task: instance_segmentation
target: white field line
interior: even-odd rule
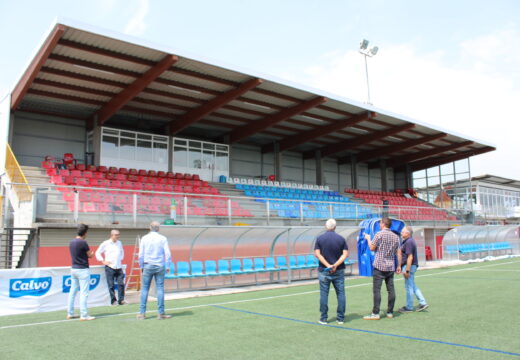
[[[165,309],[165,311],[175,311],[193,309],[207,307],[227,305],[233,304],[276,299],[288,297],[312,294],[320,292],[318,290],[313,290],[309,291],[290,294],[272,296],[249,299],[239,300],[224,302],[206,304],[194,305],[182,307],[178,307]],[[417,275],[416,278],[434,276],[463,271],[472,271],[484,267],[491,267],[519,263],[520,261],[514,261],[505,263],[484,265],[476,267],[470,268],[452,270],[436,273],[421,275]],[[78,318],[74,320],[60,320],[12,325],[0,326],[0,330],[15,328],[26,327],[59,323],[79,321]],[[119,316],[136,315],[138,312],[129,312],[125,313],[113,314],[97,316],[98,319],[105,318],[115,317]],[[346,286],[347,289],[371,285],[372,281],[360,284]],[[394,281],[402,281],[404,278],[399,278]],[[149,312],[157,312],[153,310]]]

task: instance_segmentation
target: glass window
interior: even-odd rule
[[[139,139],[148,140],[152,140],[152,136],[150,135],[142,134],[138,134],[137,137]]]
[[[120,159],[133,160],[135,159],[135,139],[120,138],[120,150],[119,157]]]
[[[216,150],[218,151],[225,152],[229,152],[228,150],[228,146],[226,145],[221,145],[217,144],[216,146]]]
[[[174,146],[174,170],[178,167],[187,167],[188,163],[187,154],[187,149],[183,147]]]
[[[168,138],[163,136],[154,136],[153,138],[155,142],[162,142],[166,143],[168,142]]]
[[[117,130],[110,129],[104,128],[103,129],[103,134],[119,136],[119,131]]]
[[[152,143],[151,141],[137,140],[136,160],[141,161],[153,161]]]
[[[119,158],[118,139],[119,138],[110,136],[104,135],[102,139],[102,157]]]
[[[227,171],[229,166],[228,163],[229,163],[228,154],[226,153],[218,152],[216,153],[215,166],[217,170]]]
[[[190,147],[189,151],[189,155],[188,166],[192,168],[199,169],[203,168],[202,167],[202,155],[200,151],[201,150],[191,149]]]
[[[129,132],[125,131],[121,131],[120,136],[122,137],[126,137],[130,138],[135,139],[136,135],[136,133]]]
[[[201,149],[201,142],[197,141],[189,141],[189,147],[195,149]]]
[[[206,150],[214,150],[215,148],[215,144],[211,143],[204,143],[203,145],[203,149]]]
[[[187,141],[182,139],[175,138],[174,140],[174,144],[176,145],[180,145],[187,146]]]
[[[154,148],[154,162],[162,164],[167,163],[168,159],[168,148],[167,144],[154,142],[153,146]]]
[[[202,168],[205,169],[212,169],[214,164],[214,151],[204,150],[203,153],[202,164]]]

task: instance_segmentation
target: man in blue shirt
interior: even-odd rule
[[[74,315],[74,308],[75,298],[78,291],[80,292],[79,305],[80,303],[80,320],[85,321],[93,320],[96,318],[88,315],[88,307],[87,307],[90,283],[90,279],[89,258],[93,257],[94,253],[90,249],[88,244],[85,239],[88,231],[88,226],[84,224],[78,225],[76,238],[71,241],[69,245],[69,248],[72,260],[71,279],[71,285],[68,298],[68,310],[67,319],[74,319],[78,317]]]
[[[141,238],[139,253],[139,265],[142,271],[142,286],[140,304],[140,312],[137,316],[137,320],[144,320],[146,311],[147,300],[152,278],[155,278],[158,306],[158,313],[157,318],[161,320],[171,318],[171,316],[164,313],[164,281],[166,269],[168,269],[171,261],[171,255],[168,243],[167,238],[159,233],[160,224],[154,220],[150,225],[150,232]]]
[[[327,324],[328,316],[328,297],[331,281],[334,287],[337,297],[337,315],[336,319],[338,324],[343,324],[345,320],[345,315],[346,301],[344,283],[344,272],[345,266],[344,262],[348,255],[348,247],[345,239],[335,232],[337,222],[333,219],[328,219],[325,226],[327,231],[318,237],[315,244],[315,256],[319,259],[318,275],[320,290],[320,324]]]
[[[412,236],[413,230],[411,226],[406,226],[401,233],[404,242],[401,245],[401,251],[403,255],[402,262],[402,272],[405,279],[406,298],[407,300],[406,306],[399,309],[399,313],[408,313],[414,311],[414,294],[419,302],[419,306],[416,311],[422,311],[429,307],[420,289],[416,285],[414,280],[416,271],[418,267],[417,246],[415,241]]]

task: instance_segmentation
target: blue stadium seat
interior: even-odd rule
[[[165,279],[173,279],[177,278],[175,272],[175,266],[173,262],[170,262],[169,271],[170,272],[165,274]]]
[[[241,274],[245,273],[242,271],[242,264],[240,260],[241,259],[232,259],[230,263],[231,263],[231,273],[234,274]]]
[[[320,264],[319,263],[317,259],[314,255],[310,254],[312,255],[307,255],[307,266],[310,268],[316,267]]]
[[[287,260],[285,256],[278,256],[276,260],[277,260],[278,269],[283,270],[287,270],[288,268],[287,264]]]
[[[190,277],[190,266],[188,262],[180,261],[178,262],[177,263],[177,278],[186,278]]]
[[[218,274],[221,275],[231,275],[230,267],[229,262],[230,261],[226,260],[220,259],[222,260],[218,260]]]
[[[255,272],[265,272],[270,270],[266,270],[263,258],[254,258],[254,268]]]
[[[280,269],[275,266],[275,261],[274,257],[267,257],[265,260],[265,267],[266,271],[279,271]]]
[[[219,275],[217,272],[216,262],[213,260],[206,260],[205,263],[205,274],[208,276],[215,276]]]
[[[243,258],[243,263],[242,272],[245,273],[254,273],[255,271],[253,268],[253,263],[252,259],[246,258],[244,260]]]
[[[204,277],[205,275],[203,271],[203,265],[201,261],[192,261],[191,264],[191,276],[194,277]]]

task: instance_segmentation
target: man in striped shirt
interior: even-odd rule
[[[371,314],[364,317],[365,320],[380,320],[380,309],[381,295],[380,293],[383,280],[385,281],[388,297],[387,318],[393,318],[393,310],[395,302],[395,291],[393,282],[394,272],[399,274],[402,268],[396,267],[395,258],[396,254],[398,258],[397,264],[401,264],[401,251],[399,247],[400,243],[399,236],[394,233],[390,230],[392,222],[388,217],[382,217],[380,224],[381,230],[371,240],[369,234],[365,234],[370,250],[375,251],[375,256],[373,266],[373,309]]]

